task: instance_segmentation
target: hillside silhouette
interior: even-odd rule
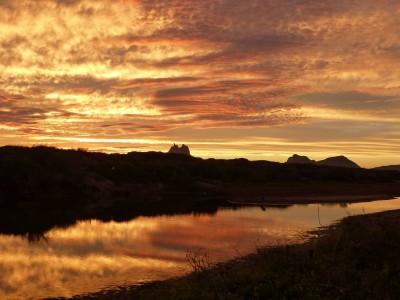
[[[287,164],[265,161],[250,161],[243,158],[226,160],[218,159],[203,159],[181,154],[156,152],[131,152],[127,154],[109,154],[79,150],[64,150],[45,146],[31,147],[6,146],[0,148],[0,173],[3,180],[0,183],[0,193],[3,197],[17,195],[48,195],[54,197],[71,196],[93,196],[97,191],[101,193],[112,190],[116,192],[126,185],[136,192],[142,191],[139,187],[146,186],[146,191],[171,189],[180,191],[210,184],[214,186],[239,185],[259,185],[292,182],[347,182],[351,183],[364,182],[386,182],[400,179],[398,172],[388,170],[354,169],[311,164],[307,165]]]
[[[376,170],[392,170],[399,171],[400,173],[400,165],[391,165],[387,166],[383,166],[374,168]]]
[[[288,158],[287,163],[305,164],[315,164],[318,163],[314,160],[309,159],[307,156],[303,156],[295,154]]]
[[[335,157],[330,157],[328,158],[317,162],[318,165],[329,166],[345,167],[350,168],[361,168],[357,164],[347,158],[348,157],[342,156],[337,156]]]
[[[191,212],[202,206],[205,212],[213,212],[224,201],[236,198],[279,197],[310,195],[356,195],[360,194],[392,196],[400,194],[400,172],[389,170],[372,170],[322,166],[311,164],[286,164],[264,161],[251,161],[242,158],[229,160],[209,159],[202,159],[183,154],[152,152],[131,152],[127,154],[110,154],[91,152],[80,150],[64,150],[43,146],[33,147],[5,146],[0,148],[0,213],[0,230],[21,234],[46,231],[53,226],[73,223],[76,219],[94,218],[127,220],[141,213],[150,214],[161,214],[171,212]]]
[[[307,156],[302,156],[295,154],[294,155],[290,157],[287,161],[287,163],[302,164],[316,164],[322,166],[344,167],[349,168],[361,168],[357,164],[346,157],[344,156],[340,156],[330,157],[323,160],[317,161],[309,159]]]
[[[179,154],[189,155],[190,157],[190,151],[188,146],[184,144],[182,144],[180,148],[179,146],[175,144],[169,149],[168,153],[172,153]]]

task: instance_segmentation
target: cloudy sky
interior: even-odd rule
[[[224,158],[243,157],[279,161],[284,161],[294,152],[314,159],[343,154],[365,167],[400,163],[400,2],[396,0],[160,0],[0,0],[0,145],[52,145],[62,148],[82,148],[111,152],[146,151],[167,151],[173,142],[188,144],[194,156]]]

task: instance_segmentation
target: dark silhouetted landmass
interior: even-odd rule
[[[400,171],[400,165],[391,165],[387,166],[383,166],[375,168],[373,169],[378,170],[391,170]]]
[[[338,156],[334,157],[331,157],[317,162],[318,165],[325,166],[345,167],[348,168],[361,168],[357,164],[347,158],[348,157],[342,156]]]
[[[183,143],[181,147],[175,144],[169,149],[168,153],[181,154],[187,155],[190,156],[190,152],[189,147],[184,144]]]
[[[290,157],[287,161],[287,163],[305,164],[316,164],[316,161],[314,160],[309,159],[307,156],[302,156],[295,154],[294,155]]]
[[[319,161],[312,160],[310,159],[306,156],[302,156],[295,154],[287,160],[287,163],[300,164],[316,164],[322,166],[344,167],[349,168],[361,168],[358,165],[344,156],[340,156],[330,157],[326,159]]]
[[[145,215],[196,211],[201,206],[205,212],[214,211],[223,202],[250,203],[255,202],[275,204],[311,203],[316,201],[331,202],[347,202],[389,198],[400,194],[400,173],[396,171],[387,171],[322,166],[310,164],[286,164],[264,161],[249,161],[245,159],[220,160],[214,159],[202,159],[183,154],[173,154],[157,152],[133,152],[126,154],[93,153],[82,150],[63,150],[45,146],[33,147],[0,146],[0,232],[22,234],[39,234],[56,226],[72,224],[79,219],[98,218],[104,220],[128,220],[141,214]]]

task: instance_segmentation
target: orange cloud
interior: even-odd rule
[[[5,0],[0,3],[0,121],[1,143],[34,143],[39,138],[67,137],[114,138],[167,138],[180,129],[185,135],[173,136],[174,140],[186,140],[198,129],[226,129],[225,142],[230,139],[230,131],[237,129],[258,132],[256,128],[265,128],[257,137],[272,137],[276,127],[301,126],[297,134],[307,139],[310,130],[315,130],[314,141],[322,143],[326,134],[321,133],[317,125],[321,121],[341,128],[350,121],[357,127],[371,128],[376,121],[382,129],[390,127],[395,138],[400,130],[396,117],[399,111],[400,95],[399,24],[400,4],[394,0],[373,1],[341,0],[335,2],[288,0],[252,0],[245,2],[237,0],[177,1],[128,0],[112,1],[79,0],[19,1]],[[363,136],[363,143],[368,138],[378,140],[377,135]],[[343,131],[343,140],[352,135],[347,131]],[[387,155],[382,148],[375,155]],[[58,140],[65,147],[68,142]],[[391,163],[398,163],[392,155]]]

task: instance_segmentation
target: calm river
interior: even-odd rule
[[[154,217],[140,217],[128,222],[103,222],[94,220],[80,222],[73,226],[62,229],[53,229],[45,234],[45,238],[33,243],[21,237],[9,235],[0,235],[0,299],[37,299],[45,297],[70,296],[128,284],[137,284],[153,280],[157,280],[185,274],[189,270],[184,256],[188,250],[207,249],[214,260],[224,260],[254,251],[257,246],[292,242],[300,239],[303,231],[319,226],[319,221],[325,226],[345,216],[400,208],[400,198],[394,200],[378,201],[344,205],[296,205],[285,208],[263,207],[221,208],[214,214],[202,214],[174,215]]]

